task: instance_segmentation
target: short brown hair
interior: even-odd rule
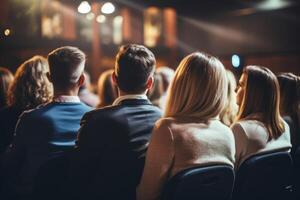
[[[68,46],[63,46],[65,47],[61,47],[54,50],[48,54],[48,59],[51,77],[54,87],[64,88],[68,88],[71,87],[77,82],[84,71],[84,64],[83,66],[79,65],[84,62],[85,62],[85,55],[81,50],[76,47]]]
[[[156,62],[154,54],[150,50],[145,47],[141,45],[133,44],[121,46],[119,51],[116,57],[115,69],[115,73],[117,81],[118,87],[123,91],[129,93],[138,93],[142,92],[146,90],[146,84],[148,79],[154,72]]]
[[[279,109],[280,97],[279,84],[277,79],[273,72],[266,67],[258,66],[251,65],[246,67],[243,72],[246,77],[246,83],[245,90],[242,102],[239,111],[237,118],[239,120],[248,117],[253,114],[259,114],[255,119],[262,122],[266,127],[269,133],[269,140],[274,138],[276,139],[281,136],[285,129],[284,127],[283,120],[280,115]]]

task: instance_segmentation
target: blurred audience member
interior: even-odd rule
[[[283,73],[277,76],[279,82],[280,88],[280,112],[283,117],[284,120],[289,124],[291,135],[291,139],[293,148],[291,149],[296,149],[300,144],[300,109],[299,105],[300,99],[300,78],[295,75],[291,73]]]
[[[160,102],[161,98],[164,93],[163,86],[163,80],[161,75],[157,73],[154,73],[154,82],[152,88],[148,91],[147,95],[149,99],[152,103],[154,105],[158,107],[162,106],[160,104]]]
[[[244,70],[238,84],[237,93],[237,103],[240,107],[236,122],[231,127],[235,137],[236,149],[236,167],[240,167],[241,163],[254,154],[263,153],[274,151],[288,151],[291,147],[289,127],[280,116],[279,106],[280,96],[278,80],[274,74],[266,67],[252,66],[247,66]]]
[[[48,102],[52,97],[52,85],[49,81],[47,77],[47,72],[49,72],[49,69],[47,61],[44,57],[40,56],[35,56],[30,59],[24,62],[16,71],[15,78],[10,87],[8,93],[8,107],[6,107],[0,111],[0,153],[4,152],[7,147],[12,141],[14,131],[19,115],[25,110],[34,108],[39,105]]]
[[[98,96],[93,93],[90,89],[91,89],[91,85],[90,76],[87,72],[84,72],[85,80],[82,86],[80,87],[78,97],[79,95],[80,100],[87,105],[95,108],[99,104],[99,100]]]
[[[174,70],[168,67],[164,66],[161,67],[157,69],[157,74],[160,74],[162,78],[163,86],[163,93],[160,99],[159,107],[163,110],[165,110],[166,104],[166,100],[167,92],[169,85],[171,82],[174,76]]]
[[[227,101],[226,105],[224,109],[220,114],[220,119],[225,125],[230,126],[234,121],[236,117],[238,110],[238,106],[236,102],[236,94],[235,90],[237,85],[236,84],[236,80],[234,75],[231,71],[227,70],[226,69],[226,74],[228,82],[228,86]]]
[[[81,102],[78,96],[79,87],[84,83],[84,76],[83,74],[85,62],[85,55],[82,51],[75,47],[66,46],[54,50],[48,55],[48,59],[50,71],[48,74],[50,80],[53,84],[54,92],[53,100],[49,103],[40,106],[35,109],[23,112],[18,121],[15,132],[15,137],[10,150],[4,157],[7,171],[7,181],[16,180],[11,184],[6,184],[7,187],[11,186],[7,191],[13,190],[13,194],[27,195],[32,192],[32,188],[33,180],[39,168],[48,158],[54,154],[73,148],[77,137],[77,132],[80,126],[80,120],[84,113],[92,109]]]
[[[14,78],[12,73],[7,69],[2,67],[0,67],[0,110],[6,106],[7,106],[7,95],[9,86],[13,81]]]
[[[167,99],[167,105],[165,113],[165,117],[157,122],[153,131],[151,139],[147,153],[145,167],[141,181],[137,191],[137,200],[150,200],[159,199],[164,186],[169,179],[177,173],[190,167],[215,164],[226,164],[233,167],[234,163],[234,155],[235,151],[234,138],[230,128],[221,123],[218,119],[220,112],[224,109],[227,99],[227,85],[226,72],[223,65],[217,58],[200,53],[193,53],[183,59],[176,70],[174,79],[170,87]]]
[[[100,102],[97,107],[100,108],[111,105],[118,96],[118,94],[117,87],[113,84],[112,80],[112,76],[113,70],[106,70],[99,76],[98,81],[98,95]]]

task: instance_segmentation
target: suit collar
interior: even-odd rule
[[[147,99],[125,99],[121,101],[120,101],[118,105],[146,105],[144,104],[152,105],[152,103]]]

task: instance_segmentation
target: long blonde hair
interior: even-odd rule
[[[257,66],[251,65],[253,66],[248,66],[244,69],[243,73],[246,77],[246,81],[245,90],[242,101],[237,118],[239,120],[250,117],[262,122],[266,127],[268,131],[269,135],[269,140],[278,138],[285,131],[283,120],[280,115],[280,109],[279,111],[280,101],[280,97],[279,84],[277,79],[275,75],[269,69],[265,67]]]
[[[227,101],[226,105],[222,112],[220,114],[220,119],[225,125],[230,126],[234,121],[237,115],[238,111],[238,106],[236,102],[236,95],[235,91],[237,84],[236,85],[236,80],[234,75],[231,71],[227,70],[226,69],[226,74],[228,82],[228,86]]]
[[[224,108],[227,96],[227,85],[226,72],[224,66],[217,58],[198,52],[189,55],[184,58],[179,65],[175,73],[175,76],[171,84],[168,92],[167,103],[165,114],[166,117],[187,117],[199,121],[204,121],[217,117]]]
[[[49,72],[49,68],[47,62],[45,58],[41,56],[35,56],[30,59],[26,61],[22,64],[20,66],[16,71],[15,78],[9,90],[8,97],[8,105],[24,110],[25,109],[31,109],[35,107],[40,104],[50,101],[53,92],[52,85],[49,81],[47,77],[47,72]]]

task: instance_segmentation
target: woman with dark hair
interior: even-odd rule
[[[14,132],[14,129],[18,119],[18,117],[24,110],[32,109],[41,104],[48,102],[52,97],[52,85],[47,78],[47,74],[49,71],[47,60],[41,56],[35,56],[20,65],[16,72],[14,81],[12,83],[9,89],[8,96],[8,106],[0,111],[0,153],[3,153],[12,141]]]
[[[299,105],[300,97],[299,93],[300,87],[300,82],[299,77],[291,73],[283,73],[277,76],[279,82],[280,88],[280,112],[283,117],[284,120],[289,124],[290,128],[291,136],[291,140],[293,148],[291,149],[296,149],[300,144],[300,119],[299,117],[300,113],[300,109]]]
[[[8,69],[1,67],[0,68],[0,109],[4,108],[7,104],[7,95],[9,86],[12,82],[14,78],[13,79],[13,75]]]
[[[265,153],[275,151],[288,151],[291,147],[289,127],[280,116],[279,107],[280,94],[279,89],[279,85],[276,77],[267,67],[251,66],[247,66],[244,70],[237,87],[237,104],[240,106],[237,118],[237,122],[232,125],[231,127],[235,137],[236,149],[236,167],[239,167],[241,163],[251,156],[260,153]]]

